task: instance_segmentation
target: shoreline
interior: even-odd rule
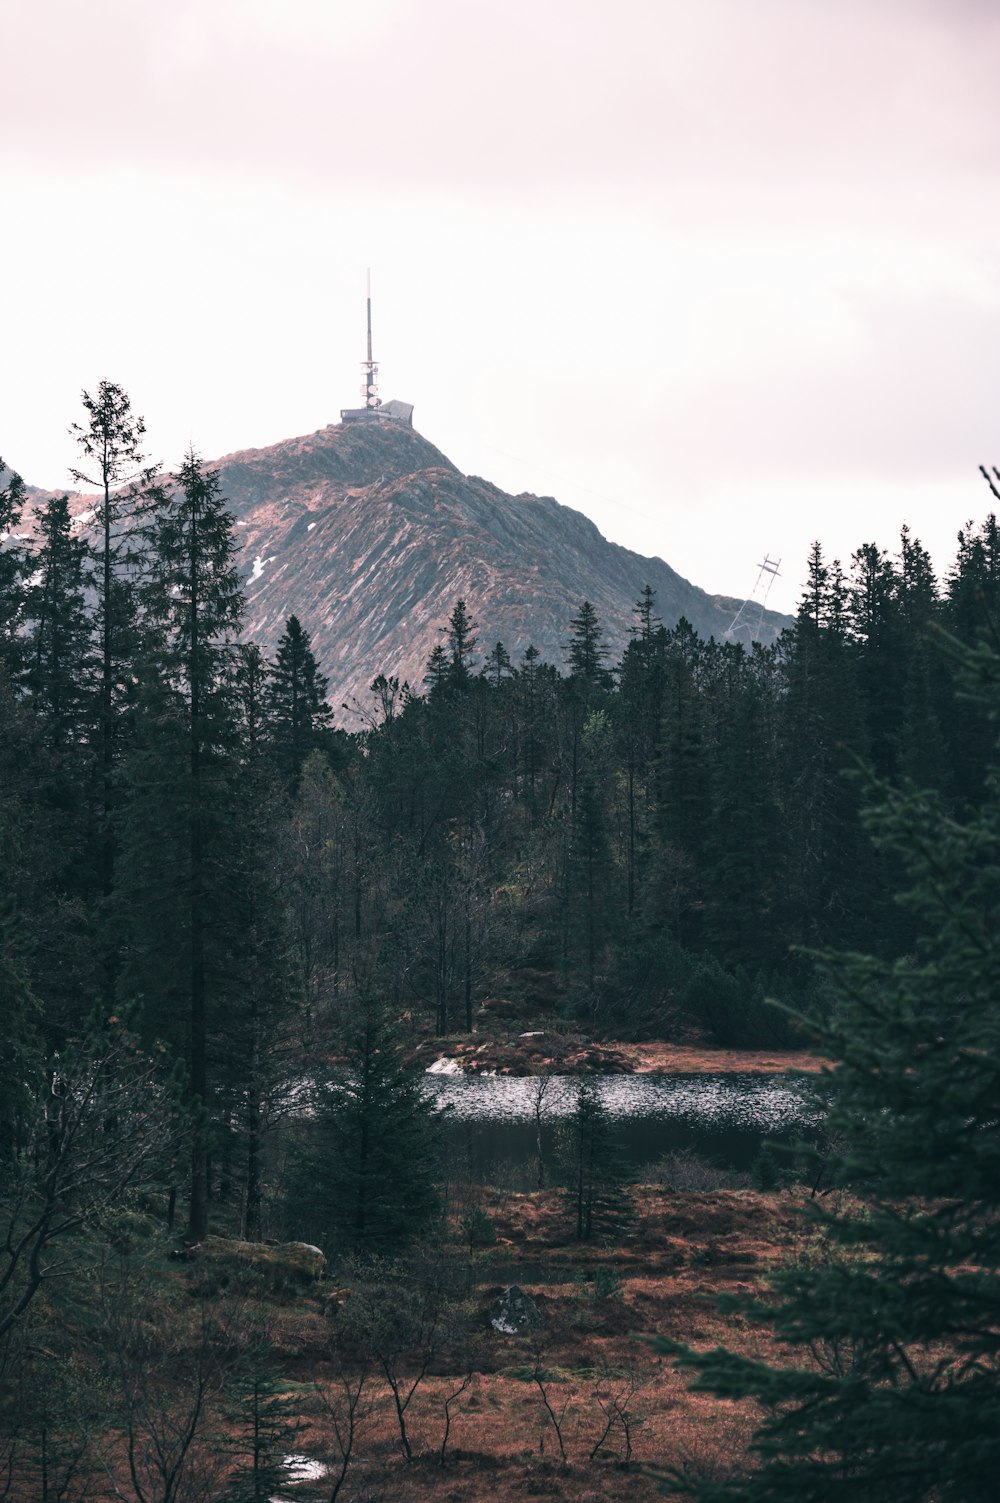
[[[830,1061],[807,1050],[746,1050],[720,1049],[707,1045],[676,1044],[659,1041],[640,1043],[571,1041],[557,1031],[531,1030],[509,1038],[483,1040],[474,1035],[455,1039],[423,1039],[410,1054],[411,1062],[434,1074],[534,1076],[555,1075],[660,1075],[664,1076],[813,1074],[821,1071]]]

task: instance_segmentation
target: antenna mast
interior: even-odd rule
[[[367,358],[363,365],[365,379],[361,390],[364,398],[364,407],[370,411],[374,411],[381,405],[378,393],[378,367],[373,358],[372,345],[371,286],[371,272],[369,267],[367,271]]]

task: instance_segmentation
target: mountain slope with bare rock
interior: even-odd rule
[[[293,611],[309,631],[337,703],[363,698],[377,673],[395,674],[420,688],[425,664],[457,599],[464,599],[477,625],[481,654],[502,640],[515,663],[532,642],[545,659],[563,667],[570,621],[585,598],[595,606],[614,656],[628,640],[635,602],[647,582],[656,592],[656,611],[668,626],[684,615],[703,635],[723,635],[738,603],[698,590],[660,559],[643,557],[606,540],[588,518],[548,497],[510,496],[479,477],[465,476],[420,434],[402,425],[377,421],[329,427],[307,437],[227,456],[216,463],[243,540],[250,635],[272,648]],[[768,612],[761,637],[769,641],[787,620]]]

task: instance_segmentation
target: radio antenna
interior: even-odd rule
[[[363,365],[365,376],[362,392],[364,399],[364,407],[372,412],[381,405],[378,393],[378,367],[373,358],[372,333],[371,270],[367,268],[367,358]]]

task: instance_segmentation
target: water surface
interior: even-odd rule
[[[724,1168],[748,1169],[765,1138],[780,1141],[810,1134],[817,1120],[803,1100],[803,1082],[791,1076],[725,1075],[675,1076],[633,1075],[590,1078],[616,1128],[621,1155],[626,1164],[636,1169],[675,1149],[693,1150]],[[453,1156],[458,1155],[477,1178],[502,1165],[514,1169],[536,1163],[536,1109],[541,1077],[479,1077],[438,1075],[427,1078],[428,1087],[443,1107],[447,1107],[446,1137]],[[580,1085],[578,1077],[552,1076],[541,1100],[543,1153],[555,1153],[560,1128],[573,1113]]]

